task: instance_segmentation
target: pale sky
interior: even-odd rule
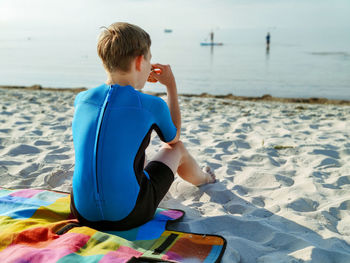
[[[350,9],[350,0],[224,0],[0,0],[0,28],[4,29],[19,28],[62,28],[76,30],[82,30],[103,25],[108,25],[116,21],[125,21],[137,24],[146,29],[162,28],[189,29],[205,29],[218,27],[223,28],[267,28],[271,27],[316,28],[325,27],[329,28],[350,27],[349,19]]]

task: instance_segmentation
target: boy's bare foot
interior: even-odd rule
[[[207,166],[203,169],[203,173],[205,177],[205,179],[203,183],[196,186],[201,186],[207,184],[215,183],[216,182],[216,178],[215,174],[211,169],[209,166]]]

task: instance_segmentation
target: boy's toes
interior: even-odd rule
[[[204,170],[207,175],[207,183],[214,183],[216,182],[216,178],[215,174],[211,169],[209,166],[206,166]]]

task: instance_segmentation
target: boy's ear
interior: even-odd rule
[[[141,65],[144,58],[143,59],[143,55],[139,55],[141,56],[137,56],[135,60],[135,64],[136,68],[137,71],[141,71]]]

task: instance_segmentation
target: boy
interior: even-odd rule
[[[151,65],[150,38],[146,32],[137,26],[126,23],[114,23],[101,33],[98,43],[98,52],[108,76],[106,83],[96,88],[79,93],[75,100],[75,111],[72,125],[73,139],[75,150],[75,168],[72,185],[71,204],[71,211],[81,223],[100,230],[126,230],[143,224],[152,218],[158,205],[169,189],[176,173],[189,182],[197,186],[215,181],[215,175],[208,169],[206,173],[201,170],[179,139],[181,126],[181,119],[178,101],[176,84],[170,66],[158,64]],[[158,81],[167,87],[168,105],[160,98],[140,93],[138,90],[142,89],[148,78]],[[150,135],[154,128],[157,132],[164,144],[161,150],[145,167],[145,151],[150,141]],[[160,69],[160,73],[151,72],[152,67]]]

